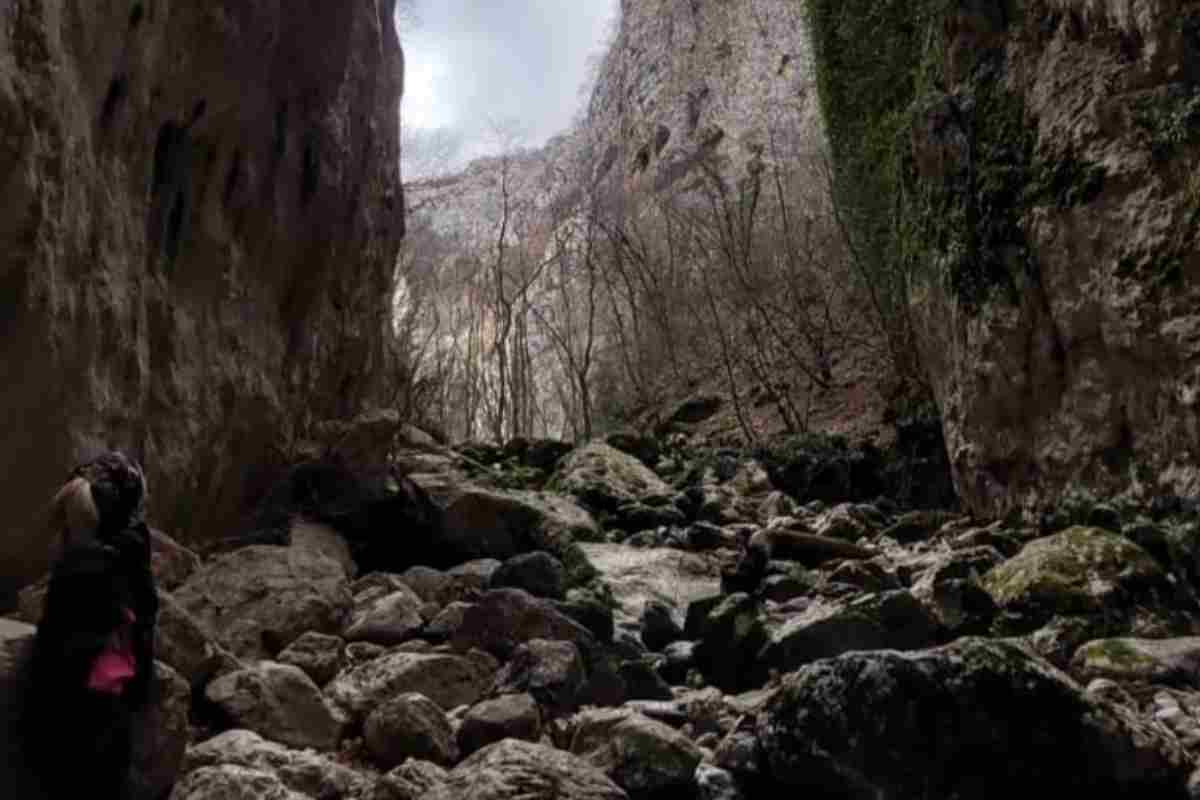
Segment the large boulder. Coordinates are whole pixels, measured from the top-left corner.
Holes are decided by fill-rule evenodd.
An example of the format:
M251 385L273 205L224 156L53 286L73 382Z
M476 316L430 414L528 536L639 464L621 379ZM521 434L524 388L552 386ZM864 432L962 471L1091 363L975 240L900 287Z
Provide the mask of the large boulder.
M557 800L627 800L627 795L602 772L581 758L549 746L510 738L491 745L477 752L450 772L444 782L431 790L426 800Z
M1136 606L1169 607L1170 588L1162 567L1140 547L1122 536L1098 528L1074 527L1060 533L1030 542L1015 556L996 566L982 576L982 584L1000 608L1011 616L1019 615L1028 627L1036 627L1054 615L1111 615L1122 610L1128 611Z
M1010 797L1036 789L1040 792L1087 791L1131 795L1144 792L1157 797L1184 798L1191 763L1175 742L1150 726L1135 729L1118 711L1091 697L1063 673L1012 642L967 638L937 649L908 653L892 651L856 652L810 664L784 679L781 688L757 716L757 734L775 792L815 792L830 796L892 799L911 798Z
M174 595L179 604L225 647L238 657L249 660L268 659L308 630L339 635L351 605L346 573L339 563L311 550L285 547L260 545L240 549L213 559L184 583Z
M781 673L790 672L807 663L855 650L875 650L880 649L913 650L934 645L938 631L937 622L926 608L906 589L859 597L848 601L814 601L801 613L770 627L769 638L755 659L758 677L763 678L766 670L774 669Z
M706 557L670 548L636 548L623 544L589 543L580 546L611 591L617 602L617 616L621 622L631 625L639 623L647 604L652 601L663 602L674 608L682 608L694 601L717 594L720 589L720 566Z
M523 553L534 551L545 551L560 561L565 568L567 584L571 586L588 581L595 573L575 542L599 539L599 529L590 514L566 498L542 492L506 492L466 486L459 489L444 511L443 527L439 539L440 565L448 566L472 559L497 559L503 561Z
M551 484L554 489L573 496L589 508L608 513L614 513L623 505L638 503L655 506L670 498L674 493L672 489L638 459L599 441L594 441L574 450L560 462Z

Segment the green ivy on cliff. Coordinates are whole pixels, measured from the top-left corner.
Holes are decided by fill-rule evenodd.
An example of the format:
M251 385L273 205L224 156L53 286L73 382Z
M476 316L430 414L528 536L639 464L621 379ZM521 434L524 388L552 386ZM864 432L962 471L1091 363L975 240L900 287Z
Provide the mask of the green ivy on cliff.
M809 0L805 11L814 51L817 86L834 164L834 193L856 243L856 253L878 288L888 310L899 311L903 303L903 279L893 252L904 142L910 128L913 103L939 74L942 58L941 22L947 12L948 0Z
M1106 175L1103 165L1088 162L1071 150L1039 148L1035 122L1028 117L1020 92L1009 87L1005 49L1012 27L1024 24L1016 3L968 4L951 0L808 0L807 18L815 56L817 84L835 166L834 192L868 280L896 319L903 319L909 279L917 275L936 280L968 310L977 309L994 296L1019 301L1024 285L1038 280L1038 267L1021 223L1032 206L1073 207L1093 201L1102 189ZM1170 102L1149 105L1140 116L1163 157L1193 137L1200 106L1193 94L1181 93ZM918 174L915 152L926 150L924 174Z

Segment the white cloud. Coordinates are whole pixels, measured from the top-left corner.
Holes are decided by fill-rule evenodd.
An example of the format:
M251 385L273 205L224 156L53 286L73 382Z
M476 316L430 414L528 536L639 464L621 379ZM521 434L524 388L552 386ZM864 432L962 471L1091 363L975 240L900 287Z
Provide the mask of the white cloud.
M617 12L618 0L413 0L413 22L399 25L406 61L406 93L401 110L405 127L430 131L446 128L461 145L458 161L496 150L495 123L525 131L524 144L535 146L568 127L582 102L580 90L587 78L588 60L600 50Z

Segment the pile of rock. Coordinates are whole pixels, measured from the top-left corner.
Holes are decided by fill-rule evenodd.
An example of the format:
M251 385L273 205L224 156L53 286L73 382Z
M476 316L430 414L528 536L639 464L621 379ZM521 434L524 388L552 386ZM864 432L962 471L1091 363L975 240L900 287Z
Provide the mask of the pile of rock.
M1185 511L1156 518L1132 510L1059 530L977 520L942 510L903 512L886 502L827 504L782 495L752 458L700 470L655 470L609 445L593 443L561 458L546 492L481 486L454 472L462 456L426 451L399 454L428 470L414 478L431 489L443 518L437 537L449 558L361 574L344 537L328 526L296 520L288 544L246 546L200 561L181 547L161 545L160 567L172 570L159 630L162 704L142 757L147 799L173 785L173 800L217 798L602 798L734 800L807 790L826 797L997 797L1028 788L1152 791L1163 797L1187 797L1200 747L1200 608L1193 588L1200 527Z

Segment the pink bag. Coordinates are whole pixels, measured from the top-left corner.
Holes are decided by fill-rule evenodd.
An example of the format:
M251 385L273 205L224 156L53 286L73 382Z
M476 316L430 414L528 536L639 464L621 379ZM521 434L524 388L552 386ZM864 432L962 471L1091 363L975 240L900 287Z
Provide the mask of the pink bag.
M136 675L136 663L131 640L131 626L136 618L130 610L125 609L126 623L114 634L105 648L95 660L89 673L87 685L90 690L101 693L118 695L122 693L125 685Z

